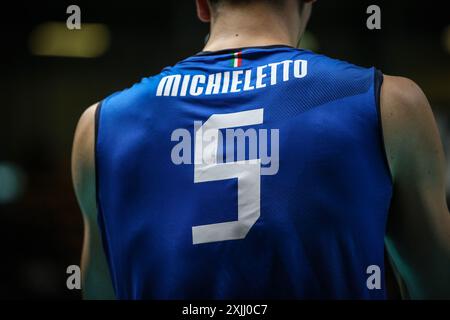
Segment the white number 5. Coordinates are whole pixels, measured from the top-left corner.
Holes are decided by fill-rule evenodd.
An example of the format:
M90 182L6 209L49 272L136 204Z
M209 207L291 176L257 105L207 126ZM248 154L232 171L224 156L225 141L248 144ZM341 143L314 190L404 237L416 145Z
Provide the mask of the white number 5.
M195 226L192 227L193 244L207 243L221 241L241 239L245 238L251 228L259 218L260 214L260 191L261 159L255 159L224 163L217 163L218 142L219 130L228 128L255 125L263 123L263 108L254 110L225 114L213 114L195 133L195 154L194 183L198 183L236 178L238 179L238 220L234 221Z

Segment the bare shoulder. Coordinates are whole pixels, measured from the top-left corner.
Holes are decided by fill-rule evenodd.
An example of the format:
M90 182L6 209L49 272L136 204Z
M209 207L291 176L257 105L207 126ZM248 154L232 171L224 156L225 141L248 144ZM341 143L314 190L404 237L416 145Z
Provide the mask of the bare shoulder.
M95 115L98 104L97 102L86 109L81 116L78 122L75 133L75 142L80 142L88 140L86 139L90 139L95 130Z
M107 261L102 244L101 236L97 222L97 217L95 159L95 120L98 104L94 104L85 110L78 122L73 143L72 158L72 175L75 192L83 215L84 225L84 239L82 256L83 292L84 299L115 299L114 290L112 284Z
M407 78L385 75L381 90L380 105L383 128L384 138L389 164L394 177L397 168L408 168L404 163L413 164L412 159L425 159L430 155L440 148L440 139L433 113L427 98L421 88L413 81Z
M405 285L409 297L416 299L449 297L448 287L450 259L449 237L450 223L446 201L446 161L436 122L430 105L425 95L418 85L406 78L385 76L381 94L381 111L384 140L389 164L394 181L394 189L386 231L386 243L388 251Z
M95 207L95 157L94 153L95 137L95 115L98 104L98 102L85 110L79 120L75 132L72 151L72 175L73 183L76 195L82 210L85 215L91 215Z
M391 76L385 75L381 91L381 104L382 112L384 112L383 119L388 125L390 121L410 123L415 120L414 118L430 112L430 107L427 99L421 88L413 81L404 77Z

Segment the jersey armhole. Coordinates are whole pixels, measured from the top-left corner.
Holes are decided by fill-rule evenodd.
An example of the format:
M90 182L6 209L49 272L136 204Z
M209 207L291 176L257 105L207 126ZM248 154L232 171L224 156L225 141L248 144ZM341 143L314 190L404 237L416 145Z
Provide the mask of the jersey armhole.
M100 197L100 192L99 153L98 142L99 136L100 122L101 110L105 100L99 102L95 111L95 137L94 142L95 176L95 191L96 195L97 217L97 223L105 256L106 257L109 269L112 285L114 289L114 293L116 294L116 284L114 271L112 267L109 247L108 242L108 234L106 229L104 213L103 210Z
M379 70L375 68L374 77L374 87L375 101L378 119L378 124L380 133L380 137L383 151L383 155L386 167L389 173L391 183L393 183L393 176L389 165L387 152L385 144L383 129L383 125L381 113L381 90L384 78L383 73Z

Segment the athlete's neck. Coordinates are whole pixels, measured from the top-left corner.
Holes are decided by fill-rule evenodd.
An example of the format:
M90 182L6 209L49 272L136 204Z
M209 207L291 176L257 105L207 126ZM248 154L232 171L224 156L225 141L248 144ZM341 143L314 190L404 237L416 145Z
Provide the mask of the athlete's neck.
M251 5L235 7L229 6L218 8L218 12L211 20L211 31L208 41L203 50L206 51L216 51L225 49L258 46L279 45L297 46L299 38L299 23L298 14L288 14L274 11L274 9L269 10L267 5Z

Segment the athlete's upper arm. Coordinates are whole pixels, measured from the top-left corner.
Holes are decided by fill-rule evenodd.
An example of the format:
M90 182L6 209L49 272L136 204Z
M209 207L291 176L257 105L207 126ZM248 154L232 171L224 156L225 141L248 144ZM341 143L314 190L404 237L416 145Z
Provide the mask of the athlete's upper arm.
M114 295L105 256L97 223L96 192L95 165L94 147L95 143L95 113L97 104L88 108L81 117L78 123L75 134L72 153L72 176L75 192L83 215L84 227L84 238L82 258L82 286L84 298L93 299L107 299L114 298Z
M394 182L394 190L387 230L386 245L394 264L404 281L410 298L450 298L450 217L446 203L445 182L445 157L434 117L427 99L420 88L413 82L405 78L385 76L381 94L381 111L385 144L389 163Z

